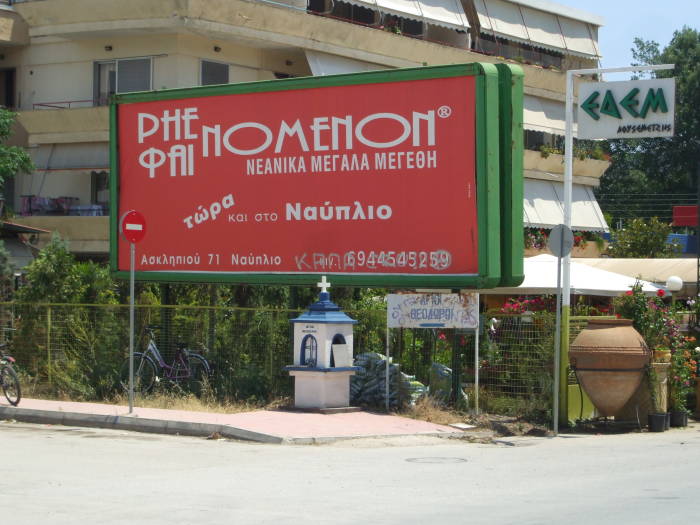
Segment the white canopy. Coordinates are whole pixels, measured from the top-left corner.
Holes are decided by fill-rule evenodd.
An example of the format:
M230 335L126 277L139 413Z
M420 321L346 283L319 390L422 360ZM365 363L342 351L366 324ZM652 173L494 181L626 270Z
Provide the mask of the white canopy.
M564 223L564 183L541 180L525 179L524 183L524 221L526 227L541 228L552 228L557 225ZM573 183L572 192L572 230L604 232L610 231L591 187Z
M603 270L579 263L572 259L570 269L571 294L580 295L611 296L619 296L632 289L637 279L624 275ZM519 287L497 288L486 290L479 290L483 294L497 294L540 295L557 293L557 257L547 254L524 259L524 281ZM666 289L662 286L658 286L643 280L639 280L644 293L651 295L656 294L659 289Z

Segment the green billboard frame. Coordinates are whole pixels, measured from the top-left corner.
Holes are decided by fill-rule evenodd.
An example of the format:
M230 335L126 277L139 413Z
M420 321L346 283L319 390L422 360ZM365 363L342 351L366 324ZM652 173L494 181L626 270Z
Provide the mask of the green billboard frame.
M453 275L419 274L345 274L332 272L296 273L258 273L135 271L135 279L144 281L282 285L308 285L317 283L320 273L325 273L336 285L393 288L491 288L517 280L522 263L522 75L515 67L503 67L485 63L454 65L287 79L114 95L110 105L110 268L117 278L128 278L129 272L118 269L119 152L118 133L118 105L123 104L248 93L261 93L324 87L387 83L464 76L474 76L476 81L476 173L478 236L478 273ZM520 213L505 211L514 202L520 202ZM512 182L520 179L520 198L517 200L517 184ZM503 151L510 153L509 160L504 160ZM505 112L509 117L504 119L501 115ZM520 138L514 141L519 130ZM509 92L508 85L514 86Z
M501 142L500 157L501 240L501 276L500 287L516 287L524 281L524 245L523 234L524 206L523 202L524 196L523 166L524 144L523 109L524 73L520 66L502 63L496 65L499 73L500 111L500 125L499 129Z

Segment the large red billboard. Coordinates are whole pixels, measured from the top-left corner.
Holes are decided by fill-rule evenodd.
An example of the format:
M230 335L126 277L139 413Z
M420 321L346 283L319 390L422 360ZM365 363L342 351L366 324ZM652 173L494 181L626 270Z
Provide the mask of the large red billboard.
M195 275L218 274L211 280L247 281L239 275L263 274L292 276L305 274L474 276L479 274L479 230L477 222L477 93L475 76L462 75L443 78L422 78L388 82L354 83L319 87L198 95L196 88L185 97L116 103L118 197L117 216L131 209L142 213L148 223L148 235L138 244L136 271ZM125 240L117 239L117 271L128 271L129 251Z

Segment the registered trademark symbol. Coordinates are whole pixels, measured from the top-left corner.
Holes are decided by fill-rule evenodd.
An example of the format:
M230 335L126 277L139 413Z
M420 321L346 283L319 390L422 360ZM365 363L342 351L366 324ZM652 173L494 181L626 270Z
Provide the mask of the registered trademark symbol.
M437 111L440 118L446 118L450 116L452 112L452 111L451 107L447 106L440 106Z

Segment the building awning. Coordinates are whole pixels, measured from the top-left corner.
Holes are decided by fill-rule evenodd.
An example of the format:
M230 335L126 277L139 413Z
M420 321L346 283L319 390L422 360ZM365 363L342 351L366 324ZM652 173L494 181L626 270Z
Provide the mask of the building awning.
M48 230L34 227L21 224L14 223L6 221L0 221L0 233L2 233L1 237L4 239L6 237L4 234L5 232L10 233L24 233L31 234L52 233Z
M342 0L346 2L375 10L380 12L450 28L464 30L468 29L469 25L460 0Z
M600 269L617 273L663 285L664 285L670 276L679 276L685 284L695 284L697 280L697 258L674 258L652 259L630 258L576 258L577 262Z
M321 52L306 50L305 52L311 71L314 76L321 76L337 74L350 73L389 69L387 66Z
M31 156L37 170L77 169L94 169L109 170L109 143L95 143L75 143L43 144L29 150Z
M571 293L577 295L609 296L613 297L622 295L631 290L637 282L635 278L622 274L589 266L585 264L580 264L581 259L577 258L570 262L570 279ZM478 291L482 294L521 295L537 295L554 294L558 292L557 279L557 257L549 254L543 254L524 259L524 282L517 287L495 288ZM646 281L639 281L643 292L647 295L652 295L665 288Z
M528 130L539 131L559 135L565 135L565 103L530 95L524 95L523 120L523 127ZM576 119L576 111L574 111L574 121L573 130L575 134L577 128Z
M545 228L550 229L559 224L564 224L564 192L563 183L538 180L526 179L524 183L524 226L534 228ZM591 187L582 185L574 184L572 194L572 230L583 231L608 232L609 229L602 212L596 200Z
M501 0L474 0L482 31L502 38L564 53L591 58L600 57L597 41L597 27L602 24L602 20L598 23L593 23L590 16L571 18L557 13L536 8L546 4L518 5L525 2L514 3ZM577 11L571 11L572 16L576 16Z

